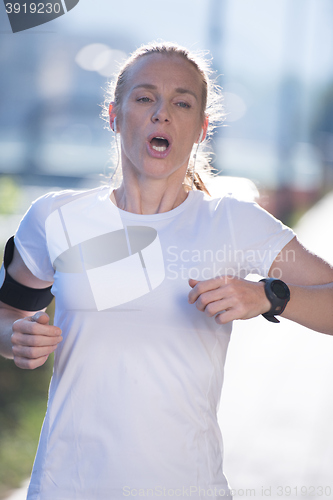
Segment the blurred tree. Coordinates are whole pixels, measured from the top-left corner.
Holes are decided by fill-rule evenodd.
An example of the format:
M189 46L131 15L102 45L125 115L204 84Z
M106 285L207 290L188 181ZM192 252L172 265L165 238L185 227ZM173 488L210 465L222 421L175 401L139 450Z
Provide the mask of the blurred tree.
M5 359L0 357L0 499L6 498L9 489L20 486L21 482L30 475L37 446L40 431L46 407L49 382L52 371L52 359L49 359L45 365L33 371L19 369L12 360ZM0 176L0 214L6 216L15 212L22 194L21 188L11 176ZM53 303L48 310L49 316L53 319Z
M39 435L46 407L48 387L52 369L52 360L49 359L45 365L33 371L20 370L11 360L0 358L0 499L5 498L10 489L18 487L24 479L30 476Z
M14 212L17 205L18 200L20 193L20 188L12 177L6 176L2 176L0 179L0 214L9 214Z

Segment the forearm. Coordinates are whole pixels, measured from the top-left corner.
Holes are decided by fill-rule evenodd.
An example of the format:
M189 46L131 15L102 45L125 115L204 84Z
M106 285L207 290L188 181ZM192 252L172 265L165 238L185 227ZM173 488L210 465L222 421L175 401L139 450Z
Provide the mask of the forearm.
M0 307L0 355L6 358L13 359L12 347L11 338L13 332L12 330L12 326L15 321L22 318L26 316L23 312L14 309L8 308Z
M333 335L333 283L310 286L303 286L289 285L291 296L290 300L282 316L296 322L313 330L326 334Z

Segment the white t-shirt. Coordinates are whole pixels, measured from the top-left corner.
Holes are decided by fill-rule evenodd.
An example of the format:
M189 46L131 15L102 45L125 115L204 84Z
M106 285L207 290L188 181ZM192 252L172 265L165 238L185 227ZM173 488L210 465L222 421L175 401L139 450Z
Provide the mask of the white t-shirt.
M214 200L197 191L191 191L183 203L169 212L150 215L139 215L120 210L111 202L109 188L105 186L84 192L65 191L46 195L34 202L22 221L15 237L15 243L27 267L40 279L54 282L52 290L56 300L55 324L63 330L63 340L55 352L54 371L50 387L48 406L33 470L28 500L116 500L136 496L189 497L193 498L228 496L228 484L223 472L223 444L216 416L222 386L224 365L232 324L220 325L188 302L189 287L188 278L206 280L221 274L232 274L243 278L253 271L265 276L278 253L293 237L294 233L254 203L242 202L229 196Z

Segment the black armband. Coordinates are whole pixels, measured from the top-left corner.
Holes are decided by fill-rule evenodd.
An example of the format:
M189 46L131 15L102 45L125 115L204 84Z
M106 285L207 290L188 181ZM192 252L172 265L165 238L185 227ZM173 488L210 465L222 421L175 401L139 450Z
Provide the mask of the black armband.
M53 298L51 291L52 286L41 289L37 289L28 287L19 283L8 274L7 269L13 258L14 248L14 236L7 241L5 248L3 264L0 270L0 301L15 308L27 311L38 311L48 306L51 302Z

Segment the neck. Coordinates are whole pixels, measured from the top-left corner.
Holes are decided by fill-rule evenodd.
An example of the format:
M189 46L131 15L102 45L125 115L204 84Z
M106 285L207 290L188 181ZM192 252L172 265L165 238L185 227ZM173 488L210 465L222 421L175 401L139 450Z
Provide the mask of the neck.
M125 176L120 187L114 190L111 196L111 200L121 209L136 214L155 214L167 212L175 208L185 201L188 195L188 191L185 188L182 182L170 182L164 179L153 179L142 182L130 182Z

